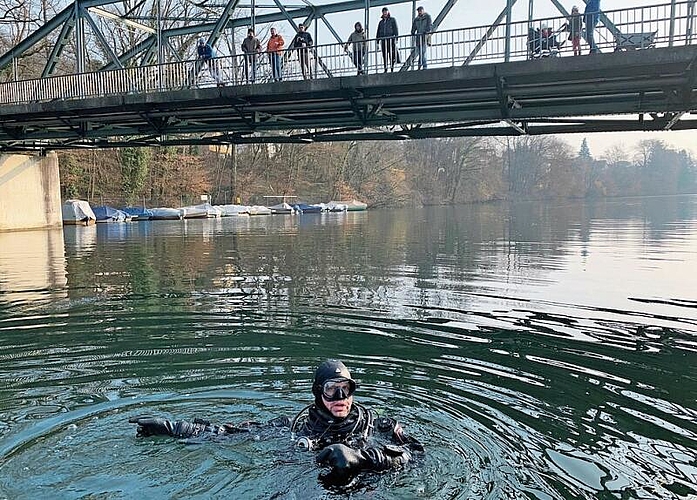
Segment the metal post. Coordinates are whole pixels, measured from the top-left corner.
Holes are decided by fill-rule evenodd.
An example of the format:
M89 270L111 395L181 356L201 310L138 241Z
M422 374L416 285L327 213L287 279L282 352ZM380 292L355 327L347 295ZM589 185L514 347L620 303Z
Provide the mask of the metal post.
M75 31L76 39L76 73L83 73L85 69L84 44L84 21L81 15L80 10L79 0L74 2L75 14L76 32Z
M256 37L256 26L255 28L256 20L256 13L255 15L256 7L256 0L251 0L251 25L252 31L253 29Z
M410 66L412 70L415 58L413 56L414 52L416 49L415 41L412 36L409 40L409 45L411 50L411 54L410 58L411 62ZM416 17L416 0L412 1L412 17L410 21ZM411 21L408 26L409 32L411 31ZM423 62L419 61L419 65Z
M370 10L370 0L365 0L364 23L364 29L366 38L370 39L369 23L370 19L369 8ZM370 47L368 47L366 55L365 55L367 59L364 63L364 71L368 74L370 65L369 63L370 53Z
M505 62L509 62L510 58L510 49L511 25L512 7L513 3L512 0L507 0L506 11L505 41L505 53L504 58Z
M232 190L233 194L231 196L231 204L238 204L237 195L237 172L236 151L236 147L235 143L230 143L229 145L231 156L233 168L233 183Z
M157 53L158 75L158 88L162 91L162 67L163 59L162 54L161 31L161 1L157 0L157 24L156 28L157 44Z
M676 0L671 0L670 14L670 18L669 41L669 47L672 47L674 42L675 26L676 4Z

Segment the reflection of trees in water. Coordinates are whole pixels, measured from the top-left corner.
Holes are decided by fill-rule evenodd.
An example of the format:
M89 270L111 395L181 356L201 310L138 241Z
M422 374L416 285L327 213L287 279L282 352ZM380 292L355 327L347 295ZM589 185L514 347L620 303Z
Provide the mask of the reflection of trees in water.
M328 303L373 302L376 307L389 301L392 293L410 293L415 302L424 301L418 290L433 290L455 286L462 290L473 280L526 276L532 279L557 266L568 253L569 246L608 236L608 230L646 223L653 246L669 235L677 220L694 219L695 202L691 197L654 197L612 201L543 203L535 202L497 203L369 212L358 214L305 215L298 217L271 217L121 224L125 232L115 232L112 226L100 225L95 229L96 241L81 247L73 232L76 228L65 229L69 283L91 288L87 291L71 290L71 294L145 294L210 292L234 296L263 308L286 308L289 303L320 304Z

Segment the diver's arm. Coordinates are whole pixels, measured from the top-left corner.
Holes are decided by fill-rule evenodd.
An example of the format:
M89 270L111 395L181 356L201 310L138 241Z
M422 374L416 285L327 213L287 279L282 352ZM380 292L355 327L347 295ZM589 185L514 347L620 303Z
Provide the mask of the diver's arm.
M375 426L377 431L383 434L389 434L390 441L395 445L402 446L413 452L424 452L424 447L417 439L407 434L403 427L394 419L386 417L381 417L376 419Z
M247 421L236 425L232 424L213 425L208 421L196 418L192 423L184 420L172 421L163 418L146 415L147 416L139 416L130 418L128 422L138 424L137 433L137 437L160 436L169 436L179 438L186 438L195 437L205 433L220 435L227 435L247 432L264 427L290 427L290 419L286 416L276 417L265 424L253 421Z
M137 424L137 437L160 436L168 436L180 438L194 437L204 432L210 428L210 423L196 419L192 422L188 422L183 420L172 422L164 418L148 416L138 416L129 419L129 423L133 423Z

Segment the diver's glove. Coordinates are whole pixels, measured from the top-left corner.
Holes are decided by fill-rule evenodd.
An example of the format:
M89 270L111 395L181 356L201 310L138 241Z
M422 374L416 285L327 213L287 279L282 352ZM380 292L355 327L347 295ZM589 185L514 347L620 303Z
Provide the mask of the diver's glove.
M333 444L325 448L318 454L316 459L317 463L331 467L334 472L348 474L359 471L366 468L367 462L361 450L355 450L343 444Z
M140 416L129 418L129 423L134 423L138 425L137 434L138 437L144 437L160 435L181 438L193 437L198 435L207 430L209 426L209 422L197 419L192 423L183 420L174 422L159 417L145 416Z
M355 450L343 444L333 444L323 449L318 455L316 460L321 465L326 465L332 468L332 472L342 475L349 475L364 470L381 471L400 466L408 462L410 456L408 452L399 447L388 445L381 448L369 448L361 450Z

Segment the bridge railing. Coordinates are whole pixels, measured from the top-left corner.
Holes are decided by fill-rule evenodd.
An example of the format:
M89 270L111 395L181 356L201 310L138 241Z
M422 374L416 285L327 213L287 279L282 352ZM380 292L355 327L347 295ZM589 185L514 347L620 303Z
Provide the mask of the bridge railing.
M245 74L245 59L243 55L216 58L211 64L200 60L175 62L152 66L145 66L0 83L0 104L35 102L114 95L148 93L211 86L252 84ZM566 27L570 19L562 16L509 23L510 39L506 37L507 24L463 28L433 32L426 40L428 68L449 67L473 64L524 60L539 57L563 57L573 55ZM650 50L655 47L695 44L695 4L693 0L602 12L595 33L596 42L601 52L630 49ZM309 49L310 74L314 78L330 78L357 74L352 52L357 48L349 44L336 43L316 46ZM387 71L413 70L418 67L415 37L407 35L395 38L396 58L394 65L384 64L380 41L372 39L366 41L363 63L364 73L371 74ZM557 49L538 53L530 42L531 31L545 25L550 29L560 44ZM298 80L303 78L296 50L286 50L283 54L282 80ZM272 82L268 53L258 54L255 84ZM582 45L583 54L589 52L585 40Z

